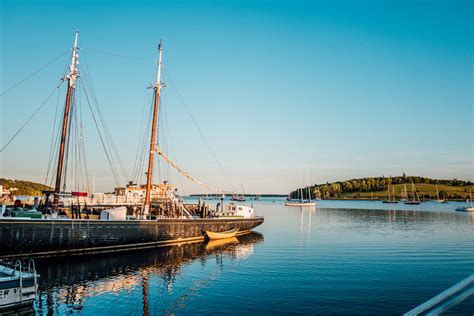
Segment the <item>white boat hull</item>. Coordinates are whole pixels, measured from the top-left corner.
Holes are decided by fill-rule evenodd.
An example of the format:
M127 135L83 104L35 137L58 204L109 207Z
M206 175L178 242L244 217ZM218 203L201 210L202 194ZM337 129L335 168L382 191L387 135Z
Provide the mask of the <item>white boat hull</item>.
M314 202L286 202L285 205L288 206L305 206L307 207L316 206L316 203Z
M455 211L470 212L474 212L474 207L460 207L455 209L457 210Z
M18 307L32 304L36 297L37 286L32 285L34 286L24 287L20 291L20 287L16 287L4 289L0 289L0 311L13 309Z

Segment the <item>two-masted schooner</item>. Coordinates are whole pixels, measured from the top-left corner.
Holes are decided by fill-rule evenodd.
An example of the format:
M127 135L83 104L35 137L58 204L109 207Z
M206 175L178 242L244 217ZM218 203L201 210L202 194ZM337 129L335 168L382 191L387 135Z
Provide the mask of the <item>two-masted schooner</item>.
M161 40L158 48L159 54L156 81L153 87L153 109L146 178L145 195L139 213L134 216L124 206L101 210L99 218L92 219L88 216L65 216L60 213L67 205L61 201L64 194L64 174L65 156L69 142L69 131L71 124L71 105L73 105L76 92L76 83L79 78L78 66L78 32L76 32L70 65L65 80L67 87L56 167L56 176L52 202L46 200L42 216L38 219L0 216L0 238L2 242L0 249L0 257L41 256L81 253L85 252L118 251L134 248L152 247L180 242L194 242L206 239L206 231L218 233L236 229L239 235L248 233L255 227L263 223L264 218L255 216L253 208L242 205L228 204L224 206L224 197L214 210L200 205L186 205L173 195L173 190L166 190L162 200L166 203L165 207L153 199L153 165L157 154L181 174L197 183L201 183L183 170L160 149L156 141L160 100L162 60L163 46ZM77 192L77 199L85 197L86 193Z

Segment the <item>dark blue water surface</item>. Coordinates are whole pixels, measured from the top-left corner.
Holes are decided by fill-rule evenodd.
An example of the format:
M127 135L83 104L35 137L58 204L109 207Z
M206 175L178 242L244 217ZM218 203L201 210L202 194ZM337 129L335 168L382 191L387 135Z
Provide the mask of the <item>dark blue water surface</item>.
M259 215L265 216L265 223L256 229L255 233L224 243L199 243L115 254L41 260L37 262L42 278L40 299L35 303L35 311L46 314L118 315L207 314L400 314L406 312L474 273L474 214L454 212L455 204L424 203L418 210L376 210L384 206L379 202L345 202L342 209L339 202L321 202L317 208L285 207L282 200L266 199L253 203ZM448 313L472 315L474 311L473 295L449 308Z

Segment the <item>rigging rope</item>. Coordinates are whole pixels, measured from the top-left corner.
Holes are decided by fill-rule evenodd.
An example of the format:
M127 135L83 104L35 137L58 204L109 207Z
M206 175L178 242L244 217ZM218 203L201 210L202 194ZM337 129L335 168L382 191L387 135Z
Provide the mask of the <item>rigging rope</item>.
M56 57L32 73L15 84L9 88L4 91L0 93L0 97L4 95L21 84L35 75L45 68L50 65L56 61L68 52L70 51L68 50L66 50Z
M84 51L92 52L93 53L107 55L124 58L149 62L153 62L155 63L156 61L149 59L142 58L138 57L134 57L130 56L122 55L114 53L100 51L81 48Z
M130 180L124 164L120 156L116 145L112 137L101 110L99 106L99 103L96 96L92 82L90 73L87 61L86 54L84 54L84 60L86 67L87 74L86 78L89 80L82 80L85 82L85 86L89 91L91 95L91 99L95 107L99 118L102 125L102 128L106 138L108 147L112 152L112 154L115 154L115 158L119 165L122 170L123 175L126 181Z
M45 178L44 184L46 185L49 177L49 173L51 169L51 167L53 156L53 144L55 144L55 132L57 120L59 109L59 99L60 95L59 90L56 91L58 91L57 95L56 106L54 121L52 126L52 130L50 148L49 153L50 153L48 161L48 166ZM59 127L57 131L59 135Z
M222 172L223 168L221 164L209 143L204 135L203 131L202 131L189 108L186 104L181 94L177 88L175 84L165 67L163 66L162 68L167 76L172 85L176 91L179 98L181 102L185 108L193 122L207 146L210 152L217 163Z
M175 163L169 159L165 153L161 151L161 149L157 146L156 145L155 149L158 154L168 163L182 175L190 180L195 183L210 190L220 193L223 193L223 191L217 188L207 185L188 174L187 172L182 169Z
M119 186L120 184L115 167L115 165L112 160L107 149L106 143L101 133L100 132L99 124L94 113L88 94L86 93L86 89L83 89L83 92L92 115L93 119L94 122L99 133L99 137L101 141L104 150L115 181L116 185Z
M0 152L3 152L6 148L13 140L26 126L34 117L43 107L53 95L60 86L62 82L58 85L58 86L54 88L54 90L50 93L46 99L34 112L19 129L9 140L0 150Z

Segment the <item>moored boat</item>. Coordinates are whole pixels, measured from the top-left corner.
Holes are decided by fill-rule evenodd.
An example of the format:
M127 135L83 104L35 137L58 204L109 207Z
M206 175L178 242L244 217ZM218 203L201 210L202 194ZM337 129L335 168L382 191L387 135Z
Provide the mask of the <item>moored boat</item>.
M469 212L474 212L474 207L470 206L465 206L467 207L459 207L455 209L456 211Z
M206 230L206 234L207 236L210 240L223 239L231 238L236 236L239 231L239 228L237 227L226 231L218 232Z
M243 202L247 201L246 200L244 196L245 195L233 194L231 198L232 201Z
M49 205L47 196L43 212L40 216L18 217L0 216L0 238L4 244L0 248L0 256L9 258L29 256L39 257L45 256L97 252L123 251L128 249L154 247L158 245L205 240L206 231L219 231L237 228L240 234L248 233L257 226L263 223L264 219L254 215L254 209L249 207L234 205L234 216L227 216L222 212L227 209L223 204L223 198L213 211L206 203L187 205L176 195L174 190L163 190L163 196L158 200L153 197L153 168L155 158L160 158L184 177L208 189L221 193L221 190L208 186L192 177L169 158L157 145L157 130L159 110L160 91L164 84L161 80L162 56L162 41L158 47L159 55L156 81L153 87L153 98L150 143L147 151L143 151L148 157L148 166L146 174L146 183L143 187L144 191L143 203L139 204L137 214L131 214L127 208L121 207L100 210L100 215L93 219L88 216L84 219L78 210L70 206L69 213L65 212L66 206L61 200L65 194L68 152L71 143L69 131L74 117L76 102L76 83L79 78L77 46L79 32L76 32L71 63L64 81L67 85L67 90L60 137L56 167L53 201ZM86 196L86 192L79 192L72 197L80 207L80 199ZM144 147L149 145L144 141Z
M284 204L287 206L305 206L307 207L312 206L316 206L316 202L306 201L288 201Z
M406 199L408 200L404 202L404 204L409 205L419 205L421 202L416 191L416 188L413 182L412 183L412 200ZM405 193L406 191L406 186L405 188ZM407 199L408 197L408 192L407 194Z
M39 276L36 272L34 262L31 258L27 267L22 267L22 263L19 259L14 263L4 261L0 261L0 312L11 310L31 305L36 298L38 288Z
M307 169L307 183L308 181L307 191L308 199L303 199L303 191L302 187L300 187L300 189L298 190L299 194L299 199L292 199L290 194L285 203L286 206L292 206L309 207L316 206L316 202L312 201L311 199L311 195L309 183L309 177ZM300 186L301 186L302 186L301 177L301 173L299 169L298 168L300 182Z
M472 192L470 189L470 199L467 201L465 201L471 204L468 206L462 206L455 209L456 211L467 212L474 212L474 207L472 201Z
M400 202L395 200L395 194L393 185L392 187L392 191L393 193L391 198L390 193L390 189L388 185L387 188L388 199L386 200L381 201L384 203L395 204L399 203Z

